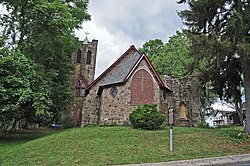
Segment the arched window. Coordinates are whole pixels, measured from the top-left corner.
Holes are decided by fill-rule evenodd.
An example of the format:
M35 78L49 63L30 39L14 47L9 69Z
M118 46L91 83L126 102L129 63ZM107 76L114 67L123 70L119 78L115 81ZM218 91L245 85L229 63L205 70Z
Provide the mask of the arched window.
M142 69L138 71L134 74L134 75L132 79L131 86L131 103L134 104L153 104L153 81L152 77L146 70Z
M81 63L81 50L79 49L77 53L76 62L77 63Z
M91 56L92 52L89 50L88 49L87 55L86 64L91 64Z
M179 118L182 119L186 119L186 104L183 102L181 102L179 106Z
M85 88L86 86L83 80L82 81L81 79L77 81L75 88L75 96L84 96L85 94Z

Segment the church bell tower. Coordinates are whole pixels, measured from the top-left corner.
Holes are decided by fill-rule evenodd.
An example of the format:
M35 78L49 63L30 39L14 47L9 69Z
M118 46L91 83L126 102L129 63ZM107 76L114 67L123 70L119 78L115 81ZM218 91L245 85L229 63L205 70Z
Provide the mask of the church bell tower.
M82 110L83 102L85 99L85 91L88 85L90 85L94 79L96 63L97 47L98 41L96 40L92 40L92 42L89 41L87 36L88 34L86 31L86 36L84 40L82 41L78 41L78 44L75 51L73 52L72 57L72 63L74 67L74 70L72 80L72 87L74 98L74 100L72 106L72 119L76 126L81 126Z

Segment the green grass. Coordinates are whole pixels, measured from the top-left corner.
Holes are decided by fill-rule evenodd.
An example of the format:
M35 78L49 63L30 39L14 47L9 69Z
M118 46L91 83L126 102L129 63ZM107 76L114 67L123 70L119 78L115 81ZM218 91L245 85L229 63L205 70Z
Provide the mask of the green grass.
M3 165L100 165L123 164L133 163L156 162L207 157L237 154L250 153L250 140L245 141L241 141L230 138L227 133L227 130L232 130L232 128L220 129L203 129L199 128L173 127L173 152L169 153L169 129L151 131L137 130L130 127L87 127L85 128L78 128L66 130L59 130L58 132L36 133L16 134L0 138L0 158ZM242 128L237 127L233 130L241 130Z

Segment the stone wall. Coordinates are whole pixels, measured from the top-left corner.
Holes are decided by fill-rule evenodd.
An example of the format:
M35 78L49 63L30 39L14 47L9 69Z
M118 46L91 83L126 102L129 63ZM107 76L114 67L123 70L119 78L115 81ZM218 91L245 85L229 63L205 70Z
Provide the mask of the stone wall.
M98 41L96 40L92 40L92 42L88 42L88 44L83 44L82 41L79 41L79 46L72 54L72 56L71 61L74 66L74 71L72 80L75 80L79 78L80 77L84 78L84 79L88 85L89 84L94 80L96 61L97 47ZM91 51L91 62L90 64L86 64L87 54L88 51ZM77 56L79 49L81 52L81 58L80 63L77 63Z
M97 95L97 86L92 88L87 96L83 102L82 109L83 109L82 114L82 122L81 126L87 125L90 124L97 124L99 123L99 119L100 101L100 96Z
M93 79L94 81L95 71L96 63L97 47L98 41L96 40L92 40L92 42L87 43L89 44L84 44L83 43L82 48L84 55L84 59L85 65L84 69L86 73L85 78L87 78L88 84L92 83ZM86 64L86 59L88 50L89 51L91 51L91 62L90 64Z
M164 78L164 82L168 83L171 87L173 91L172 95L168 97L169 103L173 106L175 111L174 114L174 121L175 125L182 126L196 126L199 124L200 118L200 114L199 114L201 107L200 109L200 104L198 90L198 83L199 83L197 79L193 77L186 78L184 79L180 79L176 77L172 76L167 76L167 74ZM180 106L183 102L186 107L186 118L180 118Z
M102 94L98 95L99 86L105 81L105 78L99 81L90 91L90 92L86 98L86 100L83 105L83 118L82 125L97 123L104 125L110 125L114 124L121 125L125 125L129 124L128 117L129 119L129 115L138 104L131 104L131 82L133 77L136 72L143 69L149 73L153 80L153 102L149 104L155 104L159 103L164 100L164 96L162 91L150 71L144 59L141 62L130 77L125 84L119 84L107 86L101 88L101 93ZM113 88L117 88L117 95L112 97L111 91ZM162 107L167 105L166 104L158 105L158 109L166 110L167 109ZM108 74L112 74L112 72Z
M127 84L108 87L104 88L101 96L100 123L101 124L115 124L124 125L129 124L128 118L134 107L135 106L130 105L130 98L129 100L130 92L130 87L128 82ZM111 90L114 88L118 89L117 90L117 95L112 97Z
M76 85L78 81L79 80L83 80L85 86L82 88L86 88L94 79L96 62L97 47L98 41L96 40L92 40L92 42L87 42L89 43L85 44L81 41L78 41L77 47L75 51L75 52L72 53L71 61L74 67L74 71L71 79L73 96L74 94ZM88 113L85 117L77 118L76 117L80 111L83 115L84 114L83 110L84 111L83 107L90 101L85 98L85 92L84 92L79 96L74 96L73 101L70 107L71 117L72 115L73 121L78 125L82 125L78 123L79 119L82 123L84 121L87 123L91 123L91 121L96 118L92 118L92 113ZM86 64L88 50L89 51L91 51L91 59L90 64ZM77 61L77 57L79 53L80 57L80 61Z

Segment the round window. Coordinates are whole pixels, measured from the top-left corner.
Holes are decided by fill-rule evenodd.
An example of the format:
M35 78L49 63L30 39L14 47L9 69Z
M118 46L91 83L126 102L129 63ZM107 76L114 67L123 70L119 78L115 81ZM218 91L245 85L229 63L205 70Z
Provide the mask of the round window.
M111 89L111 93L112 97L115 97L117 95L118 91L116 87L114 87Z

